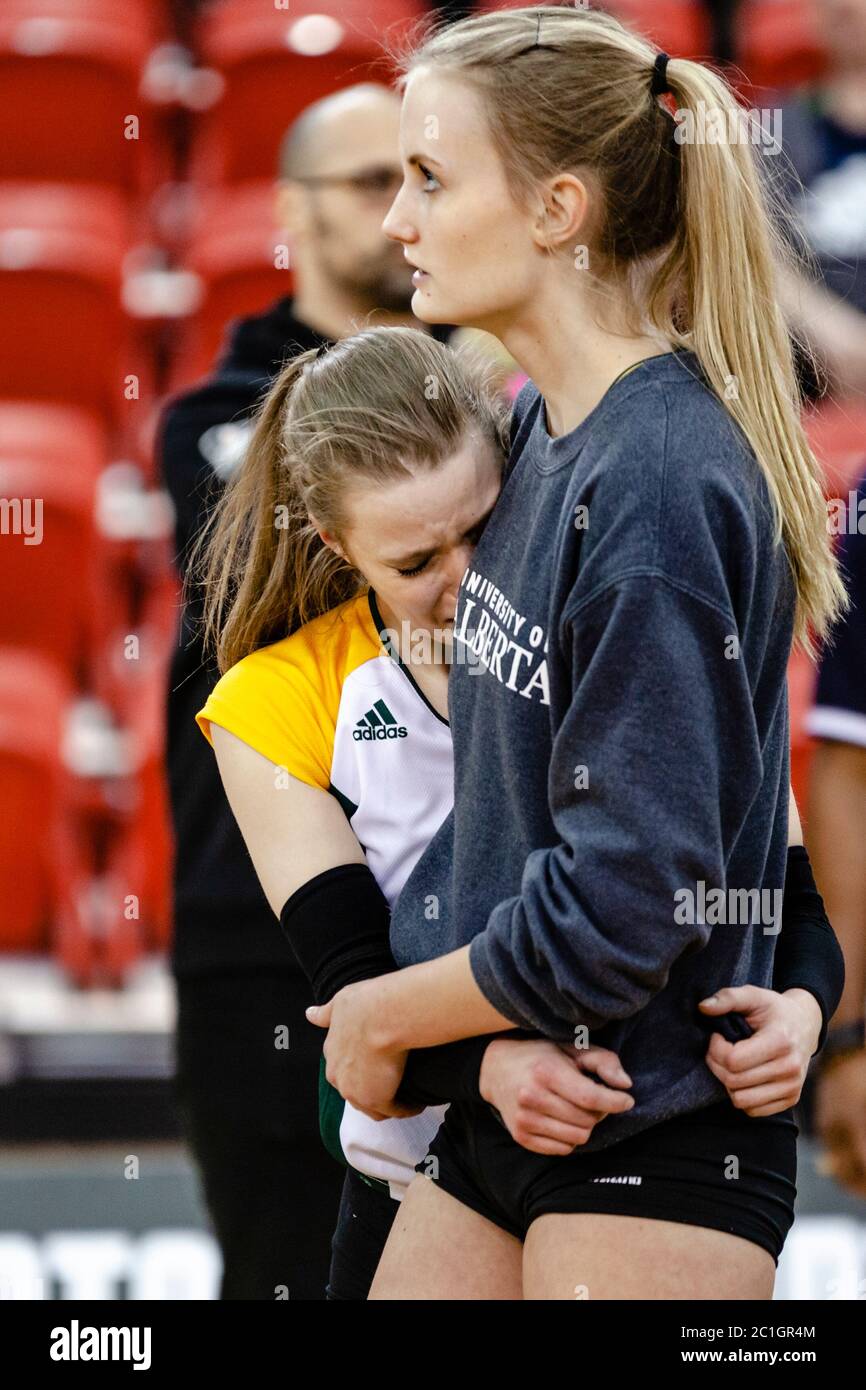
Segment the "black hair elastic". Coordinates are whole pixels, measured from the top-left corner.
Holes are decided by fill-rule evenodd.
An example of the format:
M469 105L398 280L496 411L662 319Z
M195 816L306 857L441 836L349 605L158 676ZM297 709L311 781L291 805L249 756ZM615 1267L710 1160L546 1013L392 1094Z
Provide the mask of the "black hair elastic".
M656 57L653 68L650 90L653 97L670 92L667 77L667 68L669 57L668 53L660 52Z

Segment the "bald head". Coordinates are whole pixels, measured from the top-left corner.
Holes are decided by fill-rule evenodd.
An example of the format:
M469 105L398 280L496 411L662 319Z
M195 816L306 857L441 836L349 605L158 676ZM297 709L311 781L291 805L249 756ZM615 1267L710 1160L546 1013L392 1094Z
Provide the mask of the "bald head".
M308 106L288 129L280 146L279 177L288 180L320 175L336 167L342 151L350 147L364 149L368 136L372 144L381 144L384 131L389 139L389 163L396 160L397 139L401 103L397 93L377 83L362 83L343 89Z

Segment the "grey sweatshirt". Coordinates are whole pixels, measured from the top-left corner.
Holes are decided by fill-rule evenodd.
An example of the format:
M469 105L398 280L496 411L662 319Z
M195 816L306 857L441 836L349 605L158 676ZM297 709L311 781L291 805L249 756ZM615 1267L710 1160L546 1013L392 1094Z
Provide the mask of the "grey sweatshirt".
M770 987L786 860L789 778L786 670L793 633L794 588L785 549L775 544L767 487L745 438L701 376L694 354L679 352L647 360L616 382L582 424L562 437L550 438L541 394L529 381L515 400L511 452L502 493L460 585L449 698L455 765L454 806L412 872L392 911L391 947L400 966L434 958L470 943L470 964L479 989L505 1017L531 1033L616 1049L633 1082L634 1109L599 1123L584 1151L598 1150L666 1118L700 1108L727 1094L704 1062L708 1035L696 1003L724 984Z

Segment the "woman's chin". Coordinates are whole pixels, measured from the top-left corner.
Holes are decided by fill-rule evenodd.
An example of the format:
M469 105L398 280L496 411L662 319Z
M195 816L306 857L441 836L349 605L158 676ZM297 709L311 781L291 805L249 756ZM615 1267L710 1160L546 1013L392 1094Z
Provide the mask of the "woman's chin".
M448 322L436 308L429 291L425 288L416 287L411 300L411 308L414 315L421 321L431 323Z
M422 322L433 324L448 324L458 326L464 325L467 321L461 314L459 308L445 306L441 306L437 296L431 293L429 289L424 287L415 289L411 302L411 310L415 317Z

